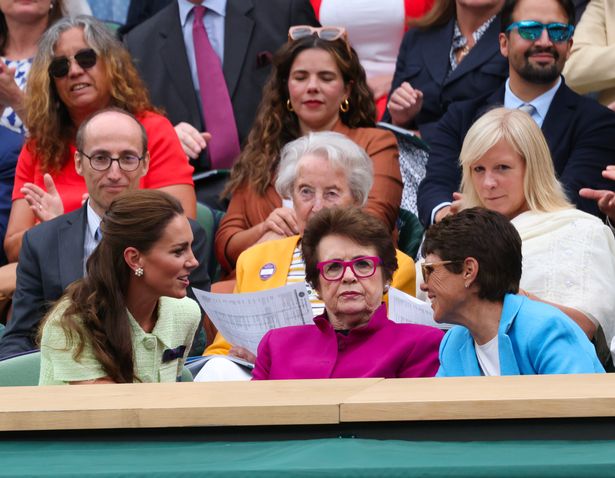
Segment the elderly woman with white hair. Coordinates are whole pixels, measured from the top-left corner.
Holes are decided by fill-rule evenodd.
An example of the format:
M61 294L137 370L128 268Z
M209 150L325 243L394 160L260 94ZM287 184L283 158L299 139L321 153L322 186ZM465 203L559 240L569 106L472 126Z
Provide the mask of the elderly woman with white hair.
M301 252L301 235L309 218L321 209L333 207L361 207L365 205L373 181L372 162L364 150L342 134L333 132L319 132L309 134L289 143L283 148L275 186L277 191L284 200L292 203L292 214L301 234L256 244L242 253L237 261L235 293L261 291L299 282L306 282L314 316L320 315L325 307L305 278L305 266ZM396 250L398 269L392 277L391 286L415 295L415 270L413 260L401 252ZM244 349L233 348L219 333L205 352L206 355L224 355L229 353L253 360L251 356L246 357Z
M533 120L524 112L499 108L490 111L476 121L466 135L460 155L460 161L463 172L461 187L463 208L481 206L501 213L508 217L522 238L523 268L520 285L529 297L554 305L575 321L595 344L600 358L609 370L612 365L606 346L615 355L615 240L611 231L599 219L577 209L569 202L561 185L556 178L548 146L541 131Z

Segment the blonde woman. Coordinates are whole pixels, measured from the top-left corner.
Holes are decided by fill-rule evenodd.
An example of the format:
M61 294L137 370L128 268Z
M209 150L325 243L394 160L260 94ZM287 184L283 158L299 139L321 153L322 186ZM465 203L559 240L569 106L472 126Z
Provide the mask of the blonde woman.
M461 187L463 208L481 206L501 213L508 217L521 235L523 254L523 272L519 286L531 296L555 305L581 326L588 336L598 343L602 340L601 328L611 353L615 353L615 296L613 289L615 282L615 240L610 230L597 218L577 209L569 202L561 185L556 178L548 146L541 131L529 115L521 111L498 108L484 114L468 131L460 155L460 161L463 173Z

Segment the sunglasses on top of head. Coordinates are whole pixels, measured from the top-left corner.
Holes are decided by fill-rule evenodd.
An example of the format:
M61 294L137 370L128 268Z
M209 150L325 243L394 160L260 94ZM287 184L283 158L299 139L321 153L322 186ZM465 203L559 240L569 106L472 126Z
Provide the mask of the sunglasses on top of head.
M314 35L323 40L328 41L334 41L340 39L344 39L346 42L347 35L345 27L336 26L314 27L307 25L298 25L296 26L290 27L288 34L289 40L297 40Z
M61 78L65 76L69 73L71 60L75 60L82 69L88 69L94 67L97 61L97 54L93 49L89 48L87 49L83 49L79 51L72 57L63 56L54 58L51 62L48 69L50 75L56 78Z
M567 41L572 37L574 30L574 25L563 23L554 23L544 24L537 21L529 20L512 23L505 31L509 32L516 28L520 37L526 40L535 41L539 39L544 29L546 29L550 40L555 43Z

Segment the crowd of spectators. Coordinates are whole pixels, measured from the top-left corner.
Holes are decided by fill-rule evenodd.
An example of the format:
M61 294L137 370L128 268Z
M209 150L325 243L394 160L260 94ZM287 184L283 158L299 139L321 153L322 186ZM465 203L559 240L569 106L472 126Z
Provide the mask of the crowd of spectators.
M0 361L25 353L40 353L40 385L179 381L189 355L214 356L193 373L197 381L375 377L413 377L615 372L615 40L610 17L615 8L610 0L483 0L397 0L342 2L338 0L163 0L157 1L1 0L0 5L0 199ZM241 293L267 290L298 283L306 285L315 323L267 331L255 353L225 340L196 302L195 289ZM393 322L387 307L390 287L424 300L433 313L433 326ZM418 189L399 171L401 158L411 166L423 161ZM419 254L405 248L406 236L424 234ZM409 195L419 214L409 223L402 201ZM408 152L400 134L424 146ZM380 118L397 133L377 127Z

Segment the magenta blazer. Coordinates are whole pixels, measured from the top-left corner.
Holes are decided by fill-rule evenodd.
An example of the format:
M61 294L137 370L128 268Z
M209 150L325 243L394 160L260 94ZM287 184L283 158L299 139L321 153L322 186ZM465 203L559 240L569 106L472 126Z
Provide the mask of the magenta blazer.
M387 319L386 305L382 304L374 313L367 325L350 330L347 336L336 332L324 314L314 318L315 325L290 326L271 330L265 335L259 345L253 376L254 380L345 378L380 377L384 378L433 377L439 368L438 351L444 332L434 327L410 324L399 324Z

